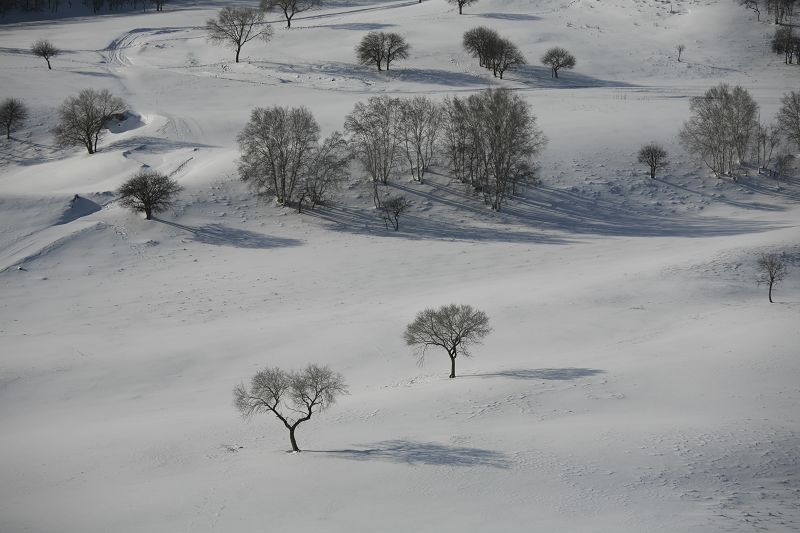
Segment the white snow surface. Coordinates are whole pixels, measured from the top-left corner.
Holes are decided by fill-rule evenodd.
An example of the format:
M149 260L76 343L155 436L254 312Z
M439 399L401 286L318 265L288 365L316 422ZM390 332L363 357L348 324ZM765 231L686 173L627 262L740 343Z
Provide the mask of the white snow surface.
M234 65L232 51L207 44L202 26L220 4L166 6L168 10L0 25L0 97L19 96L32 108L29 123L0 149L0 532L330 531L787 532L800 530L800 180L750 175L737 182L713 179L676 141L690 98L721 81L749 88L769 122L784 92L800 87L800 69L767 52L772 27L730 1L574 0L482 0L460 15L442 0L333 4L299 16L288 31L274 14L275 36L271 43L251 42ZM374 95L466 95L488 86L513 88L528 100L550 142L542 160L542 183L495 214L439 169L424 186L396 176L393 186L415 202L398 232L386 231L371 206L366 181L358 167L336 203L301 215L257 198L236 178L237 136L255 106L306 105L326 132L339 129L354 103ZM300 454L287 454L287 432L269 415L245 423L232 407L232 388L268 364L297 369L309 363L326 364L345 375L351 393L299 429ZM446 355L432 351L420 367L401 334L418 310L455 301L485 309L495 330L450 380ZM97 155L55 146L50 133L60 101L84 87L107 88L129 102L131 114L108 132ZM175 209L150 222L117 206L113 190L143 165L173 175L185 188ZM460 49L462 32L483 23L518 43L531 65L496 81ZM382 74L354 64L353 48L365 31L400 31L412 45L411 58ZM784 251L791 271L769 305L764 287L756 286L756 256L764 251ZM662 141L672 155L672 165L653 181L634 160L641 142ZM564 45L578 56L577 68L554 81L537 60L552 45ZM43 36L65 50L50 70L25 50ZM680 41L687 46L680 64L673 49Z

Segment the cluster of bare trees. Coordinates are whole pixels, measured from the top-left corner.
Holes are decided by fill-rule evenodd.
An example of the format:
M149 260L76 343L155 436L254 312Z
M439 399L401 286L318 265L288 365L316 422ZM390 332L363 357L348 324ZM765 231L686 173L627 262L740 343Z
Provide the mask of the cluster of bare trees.
M798 0L739 0L739 3L746 8L752 10L757 16L759 22L763 10L774 17L774 24L782 24L786 23L790 24L794 11L798 4Z
M381 71L384 63L387 71L390 69L390 64L394 61L408 58L409 54L410 46L401 35L393 32L376 32L372 31L365 35L355 49L358 62L363 65L376 65L378 71Z
M789 64L796 63L800 66L800 35L795 34L791 25L777 27L771 42L771 47L772 51L784 57L785 64Z
M507 39L501 37L496 31L486 27L480 26L467 31L463 36L463 46L466 51L478 59L480 66L492 70L494 76L502 79L505 71L526 63L524 56L516 45Z
M679 135L682 143L688 151L699 156L708 167L717 177L730 176L736 179L738 170L748 162L755 162L759 171L765 170L772 174L783 172L791 156L788 152L776 153L782 145L795 144L800 145L800 93L792 92L785 94L774 125L761 124L759 117L759 107L747 90L739 86L731 87L725 83L708 89L704 95L692 98L690 104L691 117L685 124Z
M152 7L157 11L162 11L163 7L167 0L82 0L82 5L91 8L93 13L97 14L104 10L111 11L119 11L127 8L147 10L148 7ZM64 4L61 0L0 0L0 16L4 15L8 12L15 10L26 12L40 12L47 11L53 13L57 13ZM67 0L66 4L70 7L73 5L72 0Z
M523 186L536 183L536 158L546 145L547 139L538 127L529 105L518 94L502 89L489 89L465 98L453 97L445 100L442 142L442 148L454 177L483 195L485 201L492 209L500 210L505 199L516 194Z
M320 143L319 126L311 112L305 107L290 108L275 106L268 108L257 108L252 112L250 120L238 137L241 153L239 165L239 174L242 180L250 184L260 193L273 196L280 205L295 205L300 211L305 201L313 206L324 202L330 193L346 180L349 155L346 143L339 132L334 132Z

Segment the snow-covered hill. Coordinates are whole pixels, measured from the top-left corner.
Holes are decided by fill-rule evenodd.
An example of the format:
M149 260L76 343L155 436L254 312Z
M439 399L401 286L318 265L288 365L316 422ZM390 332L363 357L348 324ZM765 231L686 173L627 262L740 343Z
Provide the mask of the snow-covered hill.
M482 0L460 15L442 0L334 4L298 17L289 31L277 19L273 41L245 45L242 63L206 42L203 24L215 11L212 6L0 25L0 97L19 96L31 107L32 119L12 140L0 143L0 532L247 531L490 531L651 532L794 531L800 528L800 327L800 180L748 176L736 183L713 178L677 144L677 131L688 116L688 99L720 81L747 86L768 122L784 92L800 87L800 70L766 51L771 25L757 22L733 1ZM415 202L398 232L387 231L375 213L359 170L335 204L300 215L255 198L236 177L237 136L254 106L306 105L327 133L339 128L354 104L373 95L468 94L488 86L512 88L526 97L550 141L542 159L542 184L495 214L441 171L421 186L400 175L392 185ZM297 369L310 362L327 364L346 375L351 394L298 430L302 454L287 454L287 434L270 416L243 423L231 404L233 387L267 364ZM488 312L494 331L471 359L459 360L460 378L448 380L446 356L432 351L420 367L401 334L419 309L453 302L470 303ZM111 129L96 155L55 147L49 131L62 98L88 87L107 88L130 103L130 115ZM113 190L143 165L172 174L185 188L175 209L148 222L116 205ZM461 33L483 23L517 43L531 64L497 81L461 50ZM353 47L372 29L397 30L412 44L411 58L388 73L354 65ZM755 258L763 251L784 251L791 269L772 306L756 283ZM652 139L665 144L673 162L659 180L649 180L634 158L639 145ZM537 60L552 45L566 45L579 58L576 69L554 81ZM64 49L50 71L25 49L43 36ZM687 45L682 63L674 57L677 43Z

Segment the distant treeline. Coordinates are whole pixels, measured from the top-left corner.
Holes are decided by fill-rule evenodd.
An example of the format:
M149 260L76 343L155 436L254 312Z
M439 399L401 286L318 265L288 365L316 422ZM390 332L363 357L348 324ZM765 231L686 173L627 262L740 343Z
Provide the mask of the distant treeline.
M145 10L151 7L160 12L167 0L0 0L0 16L15 10L23 12L42 12L57 13L64 10L72 10L75 5L84 6L96 14L103 12L110 12L131 9L140 9Z

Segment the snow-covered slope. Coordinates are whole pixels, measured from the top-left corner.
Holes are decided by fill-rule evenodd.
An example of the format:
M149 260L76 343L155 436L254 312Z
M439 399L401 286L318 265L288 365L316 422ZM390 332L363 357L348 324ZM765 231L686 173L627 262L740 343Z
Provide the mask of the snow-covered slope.
M297 18L291 31L277 26L271 43L249 42L238 65L229 50L209 46L202 28L213 7L0 25L0 94L23 98L33 111L27 127L0 145L0 531L397 531L563 531L567 532L790 531L800 529L800 328L799 181L750 176L736 183L712 179L677 144L676 133L688 114L688 98L721 81L746 85L769 120L783 93L800 85L800 71L766 52L770 25L757 23L733 1L482 0L459 15L443 0L332 5ZM255 198L236 178L236 136L254 106L307 105L327 132L339 129L354 103L375 94L468 94L488 86L515 88L529 101L550 141L542 162L542 185L495 214L442 173L420 186L400 175L393 184L415 203L398 232L386 231L374 212L359 170L336 204L300 215ZM328 364L345 375L351 394L298 430L302 454L286 454L288 435L270 416L243 423L231 405L233 387L267 364L297 369L310 362ZM445 355L433 351L419 367L401 332L418 310L451 302L470 303L488 312L494 331L471 359L459 360L459 379L448 380ZM106 88L128 100L132 114L108 133L97 155L54 146L49 132L60 100L86 86ZM174 210L148 222L116 205L112 191L143 165L171 174L186 188ZM461 33L483 23L518 43L531 65L496 81L461 50ZM366 31L397 30L412 43L412 57L387 74L354 65L352 48ZM785 251L790 273L771 306L755 279L759 252ZM649 180L634 158L641 142L662 141L671 153L672 165L659 180ZM553 44L567 46L579 57L577 69L554 81L536 59ZM65 50L50 72L23 49L44 36ZM685 43L684 61L677 63L674 46Z

